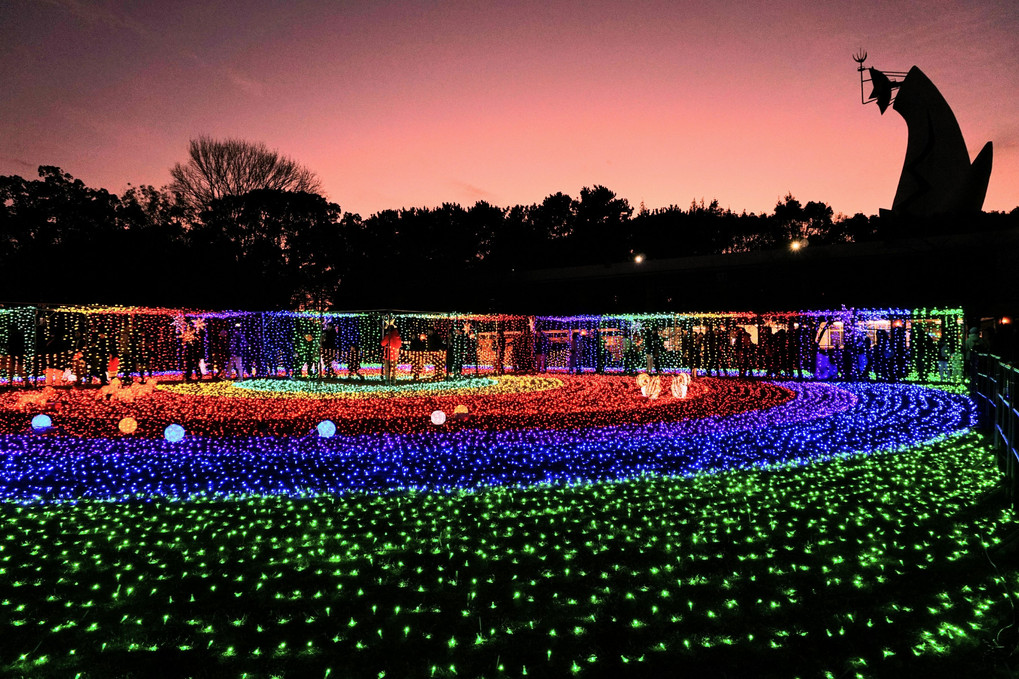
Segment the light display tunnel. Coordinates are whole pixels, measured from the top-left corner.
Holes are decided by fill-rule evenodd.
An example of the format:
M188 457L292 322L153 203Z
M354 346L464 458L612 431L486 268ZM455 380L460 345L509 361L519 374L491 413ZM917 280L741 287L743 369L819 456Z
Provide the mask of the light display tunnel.
M485 375L559 373L635 374L688 372L694 375L893 382L902 381L961 383L964 317L960 309L843 309L838 311L677 313L586 316L539 316L449 313L423 313L382 310L362 312L254 312L128 307L38 307L0 308L0 384L19 385L26 381L103 382L117 375L129 380L153 375L190 380L205 378L278 378L426 380L455 380Z

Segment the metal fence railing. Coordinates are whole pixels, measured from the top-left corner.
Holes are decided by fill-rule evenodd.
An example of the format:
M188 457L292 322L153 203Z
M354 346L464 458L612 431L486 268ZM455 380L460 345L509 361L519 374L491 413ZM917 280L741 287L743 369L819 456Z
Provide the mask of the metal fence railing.
M1019 382L1019 368L1003 361L998 356L973 352L969 358L968 367L974 399L978 409L978 427L991 434L993 449L996 455L999 469L1005 476L1008 501L1014 509L1019 509L1019 442L1016 437L1019 430L1019 405L1016 401L1016 387Z

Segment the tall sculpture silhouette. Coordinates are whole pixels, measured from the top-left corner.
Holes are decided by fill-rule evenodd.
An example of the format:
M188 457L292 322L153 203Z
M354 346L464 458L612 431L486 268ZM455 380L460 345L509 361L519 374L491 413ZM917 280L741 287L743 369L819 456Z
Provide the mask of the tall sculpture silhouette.
M987 142L972 163L957 120L943 96L925 74L914 65L908 72L882 71L872 67L865 69L866 51L855 55L861 82L861 100L864 105L875 101L882 115L889 105L906 120L908 134L906 155L891 211L894 216L921 218L941 216L956 216L981 212L992 166L992 142ZM864 96L864 85L869 82L873 86L869 97Z

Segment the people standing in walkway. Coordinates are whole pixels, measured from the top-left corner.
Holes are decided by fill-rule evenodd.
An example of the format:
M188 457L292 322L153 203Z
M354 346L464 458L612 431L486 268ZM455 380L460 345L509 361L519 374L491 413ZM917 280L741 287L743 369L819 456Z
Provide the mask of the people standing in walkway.
M937 346L938 358L937 357L939 380L945 382L949 381L951 377L951 350L947 334L943 334L940 339Z
M335 324L332 320L326 320L323 329L321 347L321 360L324 370L324 376L335 377L335 371L333 365L339 361L337 340L338 336Z
M109 380L107 372L112 351L111 341L104 327L100 326L92 328L84 353L86 366L84 384L90 383L92 378L98 379L101 385L107 385Z
M390 320L387 324L384 330L381 345L383 349L383 367L382 378L387 384L391 384L395 379L396 372L402 341L399 331L396 326L394 321Z
M536 371L539 373L545 373L547 369L547 356L549 349L549 340L543 329L539 328L536 330L535 343L535 353Z
M975 375L979 365L979 355L987 352L987 343L983 338L980 331L977 327L971 327L963 346L964 350L964 357L966 362L969 367L969 377Z
M192 377L197 381L201 381L202 377L201 368L201 362L204 352L204 330L197 326L194 330L186 330L182 335L182 339L184 347L184 373L183 378L186 383L192 381Z
M581 363L580 336L580 330L574 329L570 331L569 345L570 349L568 372L571 374L579 374L582 372Z
M646 358L647 370L649 374L653 371L656 374L661 374L661 355L664 350L664 345L658 330L654 325L649 323L644 329L644 350Z
M21 387L29 387L28 374L25 361L26 349L26 341L25 334L16 317L11 317L7 333L7 348L3 366L8 380L8 385L13 388L15 384L15 375L21 375Z
M246 346L244 334L244 330L240 322L235 322L227 331L228 335L226 342L229 354L229 359L224 371L223 378L229 380L234 372L236 373L236 379L240 380L244 379L244 357Z
M408 349L411 367L411 373L413 381L418 381L422 375L426 358L427 346L427 336L424 332L416 334L411 340Z
M496 361L494 366L496 375L503 375L505 367L505 358L507 343L507 339L505 333L504 323L496 321L497 328L495 342L495 357Z
M426 349L428 360L433 364L434 376L437 379L445 379L447 346L434 326L428 329L426 337Z

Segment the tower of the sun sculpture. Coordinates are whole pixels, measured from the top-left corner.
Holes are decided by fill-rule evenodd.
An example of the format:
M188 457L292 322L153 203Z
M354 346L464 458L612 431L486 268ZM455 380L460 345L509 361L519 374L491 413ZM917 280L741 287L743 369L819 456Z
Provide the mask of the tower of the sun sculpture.
M958 123L948 103L927 76L914 65L908 72L886 71L863 67L867 54L863 52L854 56L861 78L861 100L864 104L876 102L881 114L890 106L906 120L908 132L907 147L902 171L891 209L892 215L916 218L965 215L980 212L985 197L992 165L992 142L987 142L972 163ZM873 86L869 97L864 96L864 85L869 82Z

